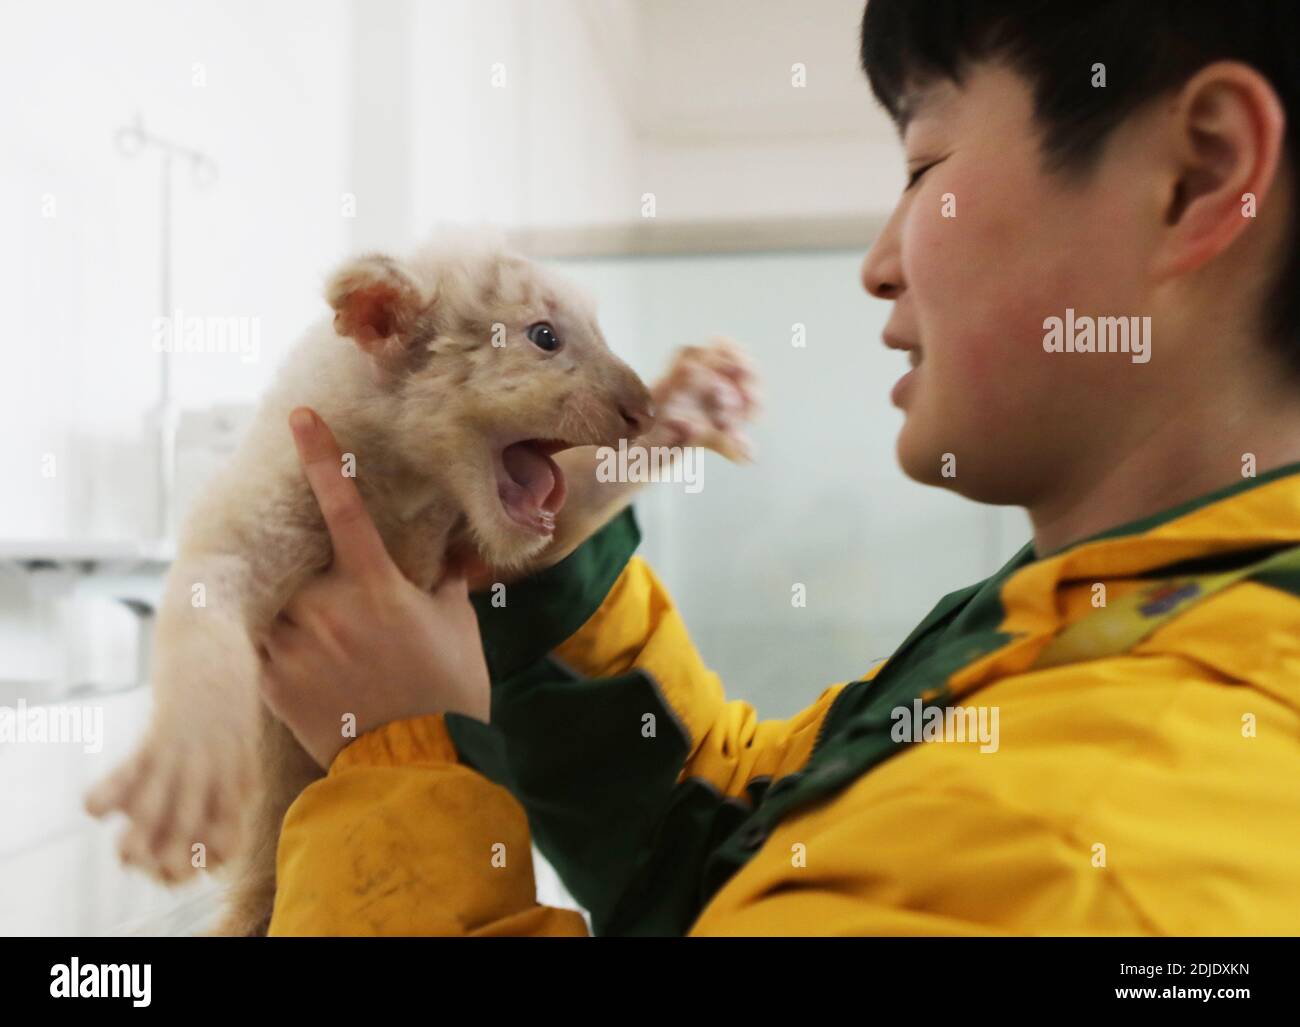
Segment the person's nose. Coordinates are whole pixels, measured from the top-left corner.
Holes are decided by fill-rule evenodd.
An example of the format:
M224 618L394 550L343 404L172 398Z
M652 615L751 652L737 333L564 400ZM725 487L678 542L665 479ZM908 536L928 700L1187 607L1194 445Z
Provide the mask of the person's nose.
M898 215L897 209L884 227L864 258L861 269L861 281L866 292L877 298L891 300L897 299L905 287L903 280L897 225Z

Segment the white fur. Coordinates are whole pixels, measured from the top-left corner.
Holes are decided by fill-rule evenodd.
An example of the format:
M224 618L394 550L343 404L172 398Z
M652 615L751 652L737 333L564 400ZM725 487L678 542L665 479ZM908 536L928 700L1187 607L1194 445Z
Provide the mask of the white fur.
M466 539L495 567L519 567L549 543L506 517L496 492L497 459L504 445L528 438L558 438L579 446L614 445L649 425L649 397L643 384L604 344L590 299L559 278L507 251L498 237L442 235L405 262L373 255L350 261L332 277L326 291L336 315L313 326L293 349L233 460L211 484L185 524L159 616L154 659L155 712L145 745L87 798L92 813L121 809L131 817L122 855L164 880L178 881L195 873L195 852L203 852L207 868L232 862L238 875L222 933L264 932L273 902L276 841L287 805L321 771L258 702L257 638L303 581L329 563L329 539L298 463L287 422L291 408L310 405L329 424L345 453L355 454L358 485L394 559L414 582L428 588L440 577L448 546ZM526 328L539 320L554 324L565 343L556 353L544 353L529 341ZM493 325L504 326L505 346L492 346ZM201 585L205 605L194 605Z

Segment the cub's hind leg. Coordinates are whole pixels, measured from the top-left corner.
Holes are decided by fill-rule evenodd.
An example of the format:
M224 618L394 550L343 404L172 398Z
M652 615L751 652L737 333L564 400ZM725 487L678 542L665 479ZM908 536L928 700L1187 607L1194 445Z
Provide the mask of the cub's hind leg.
M263 782L258 799L251 810L247 832L248 844L233 872L222 919L213 933L228 936L260 936L266 934L274 907L278 842L284 817L292 803L305 788L323 775L323 771L299 744L290 731L263 707L259 755Z

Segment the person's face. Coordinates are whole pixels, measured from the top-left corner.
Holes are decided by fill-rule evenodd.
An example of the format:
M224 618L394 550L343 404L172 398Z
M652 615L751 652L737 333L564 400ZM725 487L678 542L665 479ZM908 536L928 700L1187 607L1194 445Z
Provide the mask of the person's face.
M1141 393L1140 375L1149 369L1124 353L1046 353L1044 319L1074 309L1077 316L1126 316L1142 314L1144 251L1140 187L1124 178L1124 141L1111 141L1092 173L1076 184L1043 169L1029 86L1017 74L997 66L979 66L966 77L962 88L942 83L922 93L903 138L909 174L928 168L908 186L862 267L862 281L868 292L895 304L884 334L889 343L915 348L916 369L892 397L906 415L896 448L906 474L985 502L1031 505L1087 446L1089 436L1115 425L1106 412Z

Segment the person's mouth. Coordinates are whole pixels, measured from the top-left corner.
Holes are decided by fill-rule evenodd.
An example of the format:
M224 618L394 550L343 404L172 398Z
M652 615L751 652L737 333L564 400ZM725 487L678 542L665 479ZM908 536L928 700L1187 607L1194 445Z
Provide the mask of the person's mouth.
M913 387L917 375L917 371L922 361L922 351L920 346L886 333L882 338L887 348L906 351L910 367L909 371L898 380L891 391L891 400L896 406L900 406Z
M530 438L507 445L497 454L494 461L499 498L506 515L517 524L543 535L554 533L556 515L562 506L566 495L566 485L563 473L551 456L555 453L573 446L565 440Z

